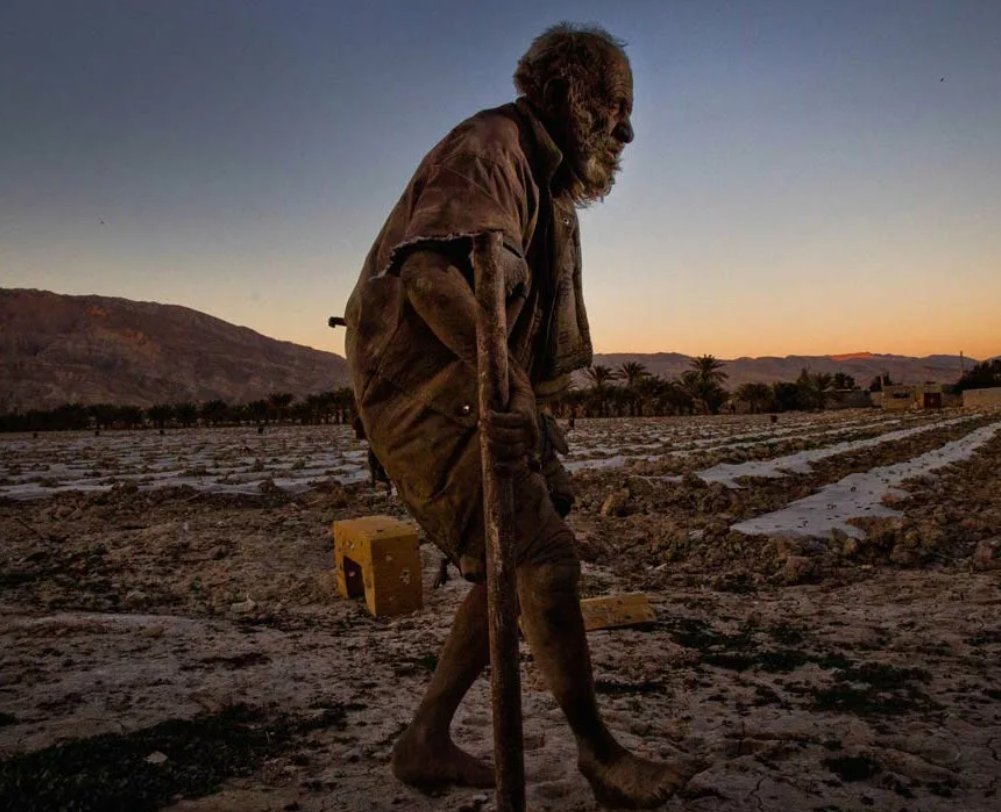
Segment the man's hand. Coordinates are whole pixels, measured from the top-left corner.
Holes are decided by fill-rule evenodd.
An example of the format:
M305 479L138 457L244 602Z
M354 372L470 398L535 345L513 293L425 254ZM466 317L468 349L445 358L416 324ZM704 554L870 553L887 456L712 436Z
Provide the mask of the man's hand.
M499 469L510 473L524 464L527 456L536 454L539 442L539 432L535 396L525 373L509 358L509 401L507 411L491 411L485 427Z

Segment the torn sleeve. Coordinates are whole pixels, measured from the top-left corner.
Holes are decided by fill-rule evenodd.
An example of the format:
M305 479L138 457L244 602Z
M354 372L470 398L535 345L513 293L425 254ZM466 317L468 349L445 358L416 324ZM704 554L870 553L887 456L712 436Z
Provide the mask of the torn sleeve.
M528 195L516 169L472 154L460 153L431 166L426 176L415 184L408 217L402 236L390 250L386 264L379 275L397 275L408 257L416 251L433 250L442 253L458 265L471 281L471 257L473 237L491 231L501 232L503 238L504 256L500 258L509 295L520 285L528 285L528 273L524 258L524 248L528 226Z

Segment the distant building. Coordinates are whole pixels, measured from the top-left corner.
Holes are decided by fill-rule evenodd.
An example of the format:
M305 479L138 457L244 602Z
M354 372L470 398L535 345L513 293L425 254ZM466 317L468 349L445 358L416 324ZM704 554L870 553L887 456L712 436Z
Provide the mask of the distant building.
M909 385L895 384L883 385L881 397L881 405L883 410L892 411L896 411L909 410L915 407L915 394L914 387Z
M924 384L914 387L915 403L915 407L919 409L939 409L943 407L944 403L944 392L942 384Z
M1001 387L991 387L993 388L973 389L965 390L962 394L962 403L964 407L978 408L996 406L1001 406Z
M914 409L939 409L947 407L957 407L964 405L960 397L954 392L952 387L937 383L927 383L918 385L898 384L884 385L882 392L881 405L884 410L894 411Z

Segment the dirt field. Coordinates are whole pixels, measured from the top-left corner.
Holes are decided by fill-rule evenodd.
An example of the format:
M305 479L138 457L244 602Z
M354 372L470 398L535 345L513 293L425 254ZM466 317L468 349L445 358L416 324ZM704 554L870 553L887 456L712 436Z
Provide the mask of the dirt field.
M965 411L891 416L868 410L796 415L580 421L569 436L579 499L574 514L588 596L643 589L652 598L658 619L651 625L590 634L601 704L614 730L637 751L665 759L682 750L711 764L667 810L996 810L1001 804L1001 413ZM332 520L376 513L404 516L395 496L367 484L363 449L343 427L289 427L258 434L252 429L0 436L0 809L473 810L493 807L493 794L455 788L426 795L394 781L388 766L390 747L417 703L465 586L457 577L432 590L439 555L423 544L425 610L383 621L333 593L329 527ZM586 782L576 773L573 743L524 646L522 651L529 806L534 810L594 810ZM455 740L479 756L490 754L488 681L481 678L458 713Z

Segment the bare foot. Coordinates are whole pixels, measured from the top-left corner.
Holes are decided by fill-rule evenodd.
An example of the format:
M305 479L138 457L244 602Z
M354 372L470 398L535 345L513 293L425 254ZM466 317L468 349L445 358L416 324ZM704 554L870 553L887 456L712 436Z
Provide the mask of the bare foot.
M596 799L603 806L612 808L649 809L659 805L684 786L701 768L694 763L683 762L676 765L654 762L634 755L624 749L620 749L612 756L602 761L582 752L578 762L579 769L589 782Z
M406 784L423 787L451 784L480 788L492 788L495 784L494 770L491 765L466 753L447 738L437 744L423 741L408 728L397 741L393 749L392 768L395 777Z

